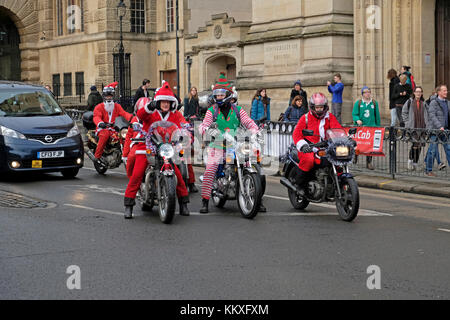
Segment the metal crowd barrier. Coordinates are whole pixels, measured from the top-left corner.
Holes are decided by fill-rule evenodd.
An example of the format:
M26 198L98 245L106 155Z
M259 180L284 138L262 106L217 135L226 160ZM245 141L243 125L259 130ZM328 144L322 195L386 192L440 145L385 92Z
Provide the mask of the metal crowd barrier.
M371 172L390 176L395 179L396 176L427 177L425 174L427 152L431 144L433 137L436 137L439 151L439 161L447 166L443 169L439 170L437 161L434 158L433 165L433 172L437 178L449 180L450 176L449 160L446 155L442 146L450 142L450 130L445 130L447 131L385 127L385 131L383 147L383 152L385 156L377 156L372 158L373 170L367 169L367 157L361 155L351 166L351 170L359 172ZM293 142L292 134L297 123L277 122L265 122L265 128L267 133L264 138L265 142L263 152L263 156L278 161L279 158L286 153L288 148ZM66 113L73 119L80 122L85 111L73 109L65 109ZM409 161L413 146L417 151L418 162L416 166L412 165ZM195 124L200 124L197 120Z

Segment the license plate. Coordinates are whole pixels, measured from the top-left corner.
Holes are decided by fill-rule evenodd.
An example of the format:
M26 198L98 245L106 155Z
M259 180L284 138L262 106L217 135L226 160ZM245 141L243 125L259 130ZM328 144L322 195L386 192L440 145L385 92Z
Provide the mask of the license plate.
M33 161L32 162L32 168L35 169L41 169L43 165L42 166L43 161L41 160L35 160Z
M38 159L44 159L59 158L63 158L64 156L64 151L48 151L44 152L38 152Z

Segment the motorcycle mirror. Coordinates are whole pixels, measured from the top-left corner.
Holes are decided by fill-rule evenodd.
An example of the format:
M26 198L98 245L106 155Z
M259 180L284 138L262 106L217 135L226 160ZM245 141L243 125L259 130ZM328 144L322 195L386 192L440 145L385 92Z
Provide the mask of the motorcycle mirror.
M353 135L357 133L357 128L351 128L349 131L349 135Z
M310 130L305 130L307 129L303 130L302 131L303 136L307 137L308 136L314 136L314 131Z

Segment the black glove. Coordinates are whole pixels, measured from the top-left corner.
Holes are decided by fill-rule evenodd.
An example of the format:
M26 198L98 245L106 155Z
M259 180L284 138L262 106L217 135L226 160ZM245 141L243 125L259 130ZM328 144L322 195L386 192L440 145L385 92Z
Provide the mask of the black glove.
M153 111L157 108L156 107L157 101L154 100L152 101L151 102L147 104L147 109L152 112Z
M355 149L357 146L357 142L355 140L351 139L349 139Z
M107 128L107 124L102 122L103 123L101 123L97 126L102 129L106 129Z
M303 153L312 153L313 151L311 147L309 146L311 145L306 144L302 146L300 151Z

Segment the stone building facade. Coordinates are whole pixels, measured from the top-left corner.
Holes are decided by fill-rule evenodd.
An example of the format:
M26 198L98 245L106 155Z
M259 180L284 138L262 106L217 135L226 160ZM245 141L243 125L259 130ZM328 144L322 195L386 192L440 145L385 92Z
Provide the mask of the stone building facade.
M226 71L239 90L241 103L248 107L257 88L266 87L272 99L272 114L275 118L286 109L290 91L295 80L300 79L309 94L316 91L327 93L325 85L339 71L347 88L344 95L344 122L350 122L352 105L364 85L371 87L375 97L381 103L383 118L389 118L387 70L391 68L399 70L402 65L410 65L417 83L423 86L427 96L438 83L450 83L450 1L439 0L228 0L225 4L218 0L179 0L179 14L180 95L184 96L188 89L188 80L201 91L209 89L221 71ZM86 94L90 85L99 85L114 81L113 54L118 52L119 26L116 9L119 0L0 0L0 77L44 84L61 83L60 96ZM175 0L124 0L128 10L123 22L125 52L131 54L131 89L137 89L144 78L149 78L156 88L164 78L176 88L176 67ZM192 59L191 68L185 62L186 58ZM79 83L86 85L78 88Z

